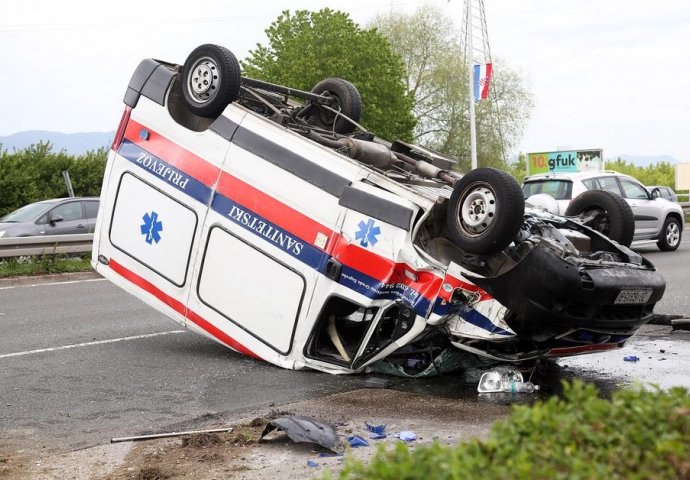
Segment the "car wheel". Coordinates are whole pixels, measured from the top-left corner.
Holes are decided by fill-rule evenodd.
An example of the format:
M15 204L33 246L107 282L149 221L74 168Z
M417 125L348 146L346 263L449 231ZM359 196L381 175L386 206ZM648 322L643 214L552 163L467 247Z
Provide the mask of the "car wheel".
M241 72L239 63L231 51L221 46L209 44L205 44L192 51L185 61L182 71L181 81L179 83L186 106L191 113L205 117L216 117L222 113L227 105L238 99L240 87Z
M310 91L313 93L333 97L335 101L335 106L331 107L335 110L339 110L342 114L357 122L360 120L362 107L361 97L359 92L353 84L345 80L338 78L332 77L321 81ZM344 134L351 133L356 129L356 125L344 118L340 117L335 113L323 107L317 106L317 111L316 120L322 127L333 130L338 133Z
M681 239L682 233L681 225L679 220L673 217L667 217L664 223L660 238L657 242L659 249L663 251L674 251L679 247Z
M502 250L514 240L523 223L524 218L524 198L521 188L514 178L502 171L491 168L480 168L471 171L460 179L455 185L447 207L447 227L452 240L463 250L472 254L491 254Z
M603 234L622 245L629 247L633 239L635 226L632 208L621 196L611 192L600 190L591 190L581 194L571 202L565 212L565 216L576 217L585 225Z

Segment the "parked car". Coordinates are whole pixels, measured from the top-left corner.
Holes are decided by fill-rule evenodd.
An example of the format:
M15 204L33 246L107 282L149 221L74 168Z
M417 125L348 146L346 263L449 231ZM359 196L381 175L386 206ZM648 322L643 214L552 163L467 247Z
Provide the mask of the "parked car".
M125 109L107 161L91 264L103 276L185 326L235 350L289 369L311 368L332 373L357 373L382 360L409 369L426 364L434 372L445 363L428 361L455 352L470 357L515 363L620 348L650 318L665 289L665 280L647 259L577 221L525 206L520 185L505 172L484 167L462 175L450 170L456 161L422 146L378 138L359 124L362 103L356 87L343 79L326 78L308 92L244 77L231 51L217 45L204 45L194 50L182 65L150 59L142 61L134 73L124 97Z
M659 248L666 251L676 250L680 246L684 223L684 215L682 209L678 204L661 197L656 197L635 178L613 171L587 171L574 173L556 173L536 174L525 178L522 187L525 198L542 193L552 196L556 201L558 208L554 213L567 216L589 214L592 219L591 209L585 209L576 198L586 192L589 198L594 190L613 193L616 197L609 195L598 195L602 203L598 209L614 215L616 210L620 210L615 202L618 196L622 197L632 209L634 220L634 231L631 235L625 234L615 239L629 245L631 241L648 240L656 240ZM605 228L605 222L595 218L593 221ZM585 203L592 204L589 199Z
M94 232L99 205L99 197L75 197L73 198L62 198L45 200L24 206L0 218L0 238L7 237L23 237L28 236L90 233Z
M678 198L674 190L669 187L665 186L646 186L647 190L650 192L653 197L660 197L672 202L678 203ZM656 190L659 193L655 193Z

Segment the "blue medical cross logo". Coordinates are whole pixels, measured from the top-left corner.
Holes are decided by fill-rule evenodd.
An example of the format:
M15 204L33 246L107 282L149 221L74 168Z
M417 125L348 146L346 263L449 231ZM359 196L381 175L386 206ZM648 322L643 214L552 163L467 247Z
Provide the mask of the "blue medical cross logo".
M153 211L150 214L146 212L142 218L144 222L140 227L141 234L145 236L145 241L149 244L158 243L161 239L160 233L163 229L162 221L159 221L157 212Z
M359 231L356 232L355 237L356 240L361 240L359 244L367 249L370 243L373 247L378 241L377 237L381 232L380 227L374 225L374 219L369 218L367 222L361 221L358 223Z

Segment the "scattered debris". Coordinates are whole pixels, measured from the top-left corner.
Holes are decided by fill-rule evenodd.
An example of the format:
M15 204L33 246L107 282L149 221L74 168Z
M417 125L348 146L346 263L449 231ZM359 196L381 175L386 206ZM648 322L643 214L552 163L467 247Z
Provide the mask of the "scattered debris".
M342 452L338 453L330 452L323 452L319 454L320 459L321 458L325 458L338 457L344 456L344 453Z
M277 429L285 432L290 439L297 443L314 443L335 452L342 450L339 446L336 432L333 426L319 421L311 417L299 416L294 415L292 416L283 416L272 420L267 424L260 437L260 442L269 433Z
M494 370L483 373L480 378L477 390L480 393L509 392L513 389L509 388L512 383L523 383L523 377L520 371L509 369L494 369Z
M638 356L634 355L631 355L624 357L624 361L629 362L637 362L641 359Z
M402 431L400 432L395 434L395 437L398 438L403 441L408 442L413 441L417 439L417 436L415 432L411 431Z
M386 425L385 424L377 425L373 425L369 422L365 422L366 429L370 432L376 434L384 434L385 432Z
M363 438L357 435L352 435L347 437L347 440L351 448L356 448L370 446L370 444Z
M131 441L138 441L155 439L189 435L208 433L225 433L230 432L234 429L230 427L226 427L224 428L210 429L193 431L175 432L156 434L144 435L127 437L113 438L111 439L111 443Z
M307 463L308 466L311 467L318 467L319 464L316 462L312 460L308 460Z

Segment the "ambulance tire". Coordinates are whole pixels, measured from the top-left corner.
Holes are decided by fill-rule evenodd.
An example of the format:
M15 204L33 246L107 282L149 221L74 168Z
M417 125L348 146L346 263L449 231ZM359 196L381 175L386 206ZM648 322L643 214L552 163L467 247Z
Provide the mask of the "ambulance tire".
M462 177L455 185L447 207L447 227L451 238L457 246L469 254L488 255L501 251L513 241L523 225L525 204L522 190L514 178L503 171L491 168L480 168L471 171Z
M319 82L310 92L335 98L335 106L331 107L358 123L361 117L362 105L360 93L354 85L346 80L334 77L330 77ZM343 117L337 118L337 114L323 107L316 105L318 113L313 118L319 126L343 134L353 133L357 126Z
M583 193L572 200L565 212L565 216L577 217L582 223L624 246L629 247L633 239L635 226L633 210L623 197L611 192L600 190L591 190Z
M203 117L216 118L224 111L227 106L239 97L241 77L241 71L239 63L233 53L224 47L211 44L198 46L187 58L182 69L181 80L178 84L181 88L186 107L192 113Z

